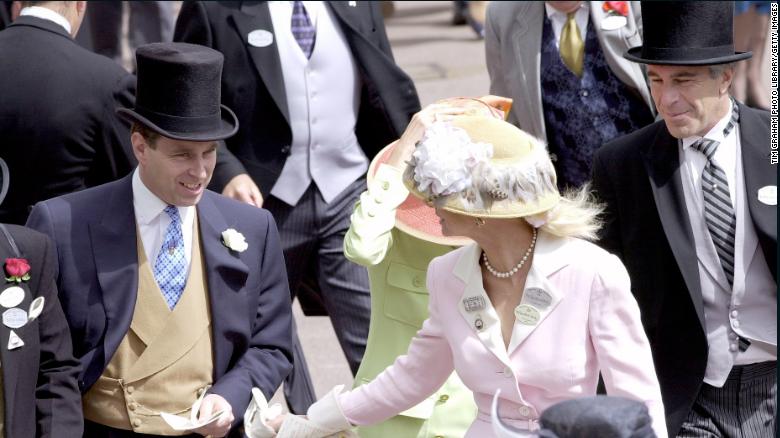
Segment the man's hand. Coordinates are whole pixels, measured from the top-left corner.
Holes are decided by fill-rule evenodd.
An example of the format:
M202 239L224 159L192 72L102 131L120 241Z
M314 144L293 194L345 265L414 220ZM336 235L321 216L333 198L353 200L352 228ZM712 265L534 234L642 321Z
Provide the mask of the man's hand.
M197 417L199 421L203 421L211 417L212 414L222 410L223 414L216 421L193 430L193 432L200 434L204 436L209 436L219 438L226 436L234 419L231 405L221 396L213 393L205 396L202 401Z
M249 175L245 174L239 174L230 180L228 184L224 188L222 194L233 199L253 205L259 208L263 206L263 197L259 189Z

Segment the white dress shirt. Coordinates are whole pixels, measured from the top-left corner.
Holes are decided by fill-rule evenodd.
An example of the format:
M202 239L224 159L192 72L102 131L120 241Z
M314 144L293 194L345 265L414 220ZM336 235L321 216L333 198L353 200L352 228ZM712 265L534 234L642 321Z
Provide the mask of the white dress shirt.
M546 14L551 23L555 38L554 39L556 47L558 49L562 30L568 18L566 13L560 12L545 2L545 8ZM579 29L581 38L584 45L587 33L587 27L589 20L589 2L583 1L580 5L575 14L575 21Z
M138 232L141 238L146 256L153 271L156 259L162 246L167 228L171 222L170 217L164 210L168 205L150 191L141 180L137 167L132 178L133 205ZM186 273L188 277L191 262L193 229L196 210L194 206L183 207L177 206L182 222L182 232L184 243L184 252L187 265Z
M717 387L722 387L733 366L776 360L776 287L757 241L755 230L747 207L743 168L741 160L741 145L738 125L725 139L722 132L731 118L733 108L703 137L720 142L712 159L725 173L728 181L730 197L737 221L736 225L734 278L733 285L729 286L707 227L704 215L704 198L700 179L708 158L691 146L702 137L693 136L680 140L680 154L682 185L695 243L709 350L704 382ZM744 352L739 351L738 344L739 335L752 343Z
M68 34L71 34L71 25L67 19L62 15L52 10L45 7L33 6L23 8L20 12L20 16L32 16L54 22L64 28Z

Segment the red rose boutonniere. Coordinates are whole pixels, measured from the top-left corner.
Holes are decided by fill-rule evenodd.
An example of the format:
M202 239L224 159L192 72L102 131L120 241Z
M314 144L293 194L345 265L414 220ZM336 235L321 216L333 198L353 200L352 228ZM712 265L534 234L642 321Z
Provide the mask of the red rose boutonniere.
M617 15L625 17L628 16L629 10L628 1L604 1L602 7L603 10L608 16Z
M24 281L28 281L30 278L29 272L31 268L27 260L22 258L6 258L5 265L6 281L11 282L20 283Z

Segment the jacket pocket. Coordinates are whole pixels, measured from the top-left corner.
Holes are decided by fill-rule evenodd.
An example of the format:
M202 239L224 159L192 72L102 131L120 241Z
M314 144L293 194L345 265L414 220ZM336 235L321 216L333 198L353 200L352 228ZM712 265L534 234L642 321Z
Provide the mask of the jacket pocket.
M424 321L428 316L428 293L426 289L426 275L425 271L401 264L393 262L388 269L386 281L388 286L383 305L384 312L387 317L419 329Z

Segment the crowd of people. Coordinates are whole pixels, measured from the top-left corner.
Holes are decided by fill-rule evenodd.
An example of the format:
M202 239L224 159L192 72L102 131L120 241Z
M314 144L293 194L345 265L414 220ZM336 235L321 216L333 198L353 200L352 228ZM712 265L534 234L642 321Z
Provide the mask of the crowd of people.
M0 249L6 284L0 288L0 437L320 437L356 435L362 437L773 437L777 429L777 166L770 161L770 117L763 107L752 48L761 37L734 32L744 14L761 14L765 6L730 2L472 2L470 16L479 18L491 88L482 98L452 97L421 107L413 81L394 61L380 2L183 2L176 21L142 20L131 74L123 68L115 21L91 20L92 35L113 35L92 52L74 41L90 7L104 16L121 17L117 4L77 1L23 1L0 4ZM318 400L290 308L297 297L308 314L328 314L355 379L352 389L337 387ZM134 13L148 9L172 18L168 2L137 2ZM282 386L289 414L268 402Z

